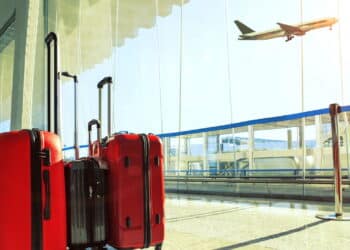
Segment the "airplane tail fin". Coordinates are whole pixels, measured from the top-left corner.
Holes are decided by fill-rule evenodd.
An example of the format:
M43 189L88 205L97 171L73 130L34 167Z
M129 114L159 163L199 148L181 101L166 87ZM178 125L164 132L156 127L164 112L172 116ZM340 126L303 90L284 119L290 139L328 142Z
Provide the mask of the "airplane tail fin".
M255 31L247 26L241 22L237 20L234 21L237 26L243 35L244 34L255 32Z

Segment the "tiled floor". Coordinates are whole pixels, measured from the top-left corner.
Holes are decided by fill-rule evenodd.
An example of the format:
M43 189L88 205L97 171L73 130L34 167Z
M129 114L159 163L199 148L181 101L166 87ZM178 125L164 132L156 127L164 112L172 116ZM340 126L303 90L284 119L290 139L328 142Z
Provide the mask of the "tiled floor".
M174 195L168 195L166 202L166 213L167 217L166 228L166 237L163 249L271 249L313 249L318 250L323 249L350 250L350 221L323 221L315 218L315 214L333 214L333 204L310 202L291 202L278 200L270 201L254 199L242 199L232 198ZM350 215L350 205L345 203L344 210L346 215Z

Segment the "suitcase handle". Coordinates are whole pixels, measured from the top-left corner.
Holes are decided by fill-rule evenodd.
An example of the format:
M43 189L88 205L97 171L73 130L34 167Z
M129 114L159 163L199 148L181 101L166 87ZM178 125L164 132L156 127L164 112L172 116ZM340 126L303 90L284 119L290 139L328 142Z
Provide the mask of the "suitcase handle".
M108 115L108 122L107 126L108 132L108 136L110 137L112 133L111 130L111 91L112 77L108 76L106 77L104 77L97 85L98 90L99 94L99 121L102 122L102 90L104 86L104 85L108 84L108 111L107 109Z
M77 75L73 75L68 72L64 71L66 72L61 72L61 75L66 77L71 78L74 80L74 141L75 159L78 160L79 158L79 150L78 131L78 116L77 118L78 110L78 98L77 93L78 83L78 79Z
M97 129L97 140L100 145L101 143L101 125L99 121L95 119L93 119L88 122L88 137L89 151L89 155L91 156L93 155L92 144L91 135L91 131L93 126L96 125Z
M73 78L74 82L74 83L78 83L78 80L77 75L73 75L68 72L65 71L60 73L62 74L60 75L65 76L71 78Z
M93 119L88 122L88 127L89 141L89 145L93 144L92 143L91 136L91 131L93 126L96 125L97 129L97 139L100 143L101 139L101 125L99 120Z
M105 77L97 84L97 88L101 89L106 84L112 83L112 77L108 76L109 77Z
M60 134L60 125L59 123L60 119L58 116L60 115L59 108L59 96L58 73L58 55L57 36L54 32L50 32L45 38L45 42L47 47L47 87L48 109L47 113L48 121L48 131L52 131L57 134ZM53 112L54 120L54 124L52 128L51 118L52 114L51 113L52 106L51 95L51 50L50 46L53 41L54 47L54 73L53 71L54 77L53 76L54 84L54 97L53 104L54 108Z

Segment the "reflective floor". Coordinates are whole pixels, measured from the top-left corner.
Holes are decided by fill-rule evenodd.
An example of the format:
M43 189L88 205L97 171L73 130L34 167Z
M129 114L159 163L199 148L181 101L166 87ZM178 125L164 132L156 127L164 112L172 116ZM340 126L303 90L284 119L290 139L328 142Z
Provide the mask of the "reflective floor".
M329 203L303 202L298 201L294 202L279 200L247 199L211 196L205 197L201 196L168 194L166 202L166 212L167 216L166 231L166 238L164 244L164 249L287 249L350 249L350 221L323 221L315 218L315 214L332 214L334 210L333 204ZM350 204L344 204L345 215L350 215Z

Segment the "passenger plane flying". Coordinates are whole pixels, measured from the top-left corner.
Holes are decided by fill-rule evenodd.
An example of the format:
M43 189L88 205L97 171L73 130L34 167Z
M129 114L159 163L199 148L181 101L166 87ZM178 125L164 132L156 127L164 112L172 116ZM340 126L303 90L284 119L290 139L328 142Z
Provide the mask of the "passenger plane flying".
M324 18L308 22L295 25L289 25L281 23L277 23L281 28L262 32L256 32L241 22L237 20L234 22L242 33L238 39L241 40L265 40L280 37L286 37L286 42L291 40L296 36L303 36L307 32L311 30L326 27L330 27L331 30L333 24L335 24L338 20L335 18Z

